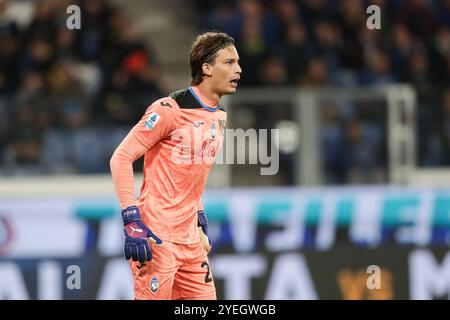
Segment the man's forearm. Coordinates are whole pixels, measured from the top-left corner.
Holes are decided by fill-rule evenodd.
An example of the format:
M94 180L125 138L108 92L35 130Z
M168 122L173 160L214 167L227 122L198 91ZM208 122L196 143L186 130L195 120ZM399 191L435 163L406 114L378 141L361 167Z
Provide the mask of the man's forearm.
M116 194L119 200L120 208L126 208L135 204L134 187L133 161L130 155L127 155L126 152L118 148L114 153L111 159L110 163L110 167Z
M120 206L122 209L130 206L135 205L134 183L133 162L138 159L146 152L147 148L130 132L115 151L110 161L110 168L116 193L119 200Z

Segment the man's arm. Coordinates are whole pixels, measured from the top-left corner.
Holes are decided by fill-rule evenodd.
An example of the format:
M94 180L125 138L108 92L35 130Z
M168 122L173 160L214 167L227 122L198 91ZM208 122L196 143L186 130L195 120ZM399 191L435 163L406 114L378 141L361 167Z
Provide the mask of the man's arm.
M110 161L110 167L115 189L119 200L124 227L123 231L125 236L124 247L125 258L144 263L152 259L152 251L147 239L149 239L157 244L161 244L162 240L157 237L142 221L139 209L135 204L134 189L134 185L133 162L138 159L157 143L169 135L172 130L176 127L176 111L172 107L169 109L166 104L161 103L164 99L156 102L150 106L144 116L139 122L129 133L115 151Z
M151 148L157 143L169 135L176 126L177 106L173 99L168 98L159 100L150 106L140 121L132 129L115 151L110 161L110 167L116 194L119 200L120 206L123 209L135 204L134 185L133 162L141 157ZM167 107L167 102L171 102L171 108Z
M121 209L123 209L135 205L134 184L133 162L140 158L148 149L146 145L142 144L132 130L125 138L115 151L110 162L110 167L114 185Z

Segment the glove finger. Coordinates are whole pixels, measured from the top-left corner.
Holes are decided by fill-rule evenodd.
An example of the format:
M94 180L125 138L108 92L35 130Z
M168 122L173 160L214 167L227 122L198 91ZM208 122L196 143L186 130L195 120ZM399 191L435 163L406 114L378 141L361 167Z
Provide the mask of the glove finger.
M144 245L146 244L142 245L140 249L141 249L142 253L142 260L143 258L142 262L140 259L141 263L146 263L144 262L148 261L148 254L147 254L148 252L146 247L148 246Z
M132 260L136 262L138 261L138 249L137 245L133 244L131 247L131 250Z
M149 231L148 234L148 238L154 243L159 245L162 244L162 240L153 233L154 232Z
M145 253L145 257L147 261L150 261L152 258L152 251L150 246L148 242L146 240L144 247Z
M142 263L146 263L144 262L151 260L149 259L148 258L148 252L150 252L150 249L148 245L148 241L146 241L140 245L139 246L139 261Z
M127 244L125 244L124 247L124 254L126 259L129 260L131 257L131 246Z
M145 251L144 246L144 244L138 244L137 247L138 260L140 263L144 263L145 262L144 257L144 252L145 254L144 249Z

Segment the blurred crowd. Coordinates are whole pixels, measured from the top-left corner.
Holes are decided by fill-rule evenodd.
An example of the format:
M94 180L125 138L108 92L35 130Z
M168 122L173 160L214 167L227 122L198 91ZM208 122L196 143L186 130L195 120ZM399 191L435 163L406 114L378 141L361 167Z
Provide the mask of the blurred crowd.
M11 1L0 0L0 154L2 173L31 173L103 172L108 170L108 159L127 128L142 116L149 102L161 97L161 84L159 80L159 67L148 47L144 45L134 25L124 13L103 0L66 1L44 0L22 2L34 5L29 22L23 25L4 15ZM69 16L66 12L67 6L78 4L82 13L82 29L69 30L65 23Z
M249 85L272 86L298 85L302 86L335 85L361 85L386 84L398 82L409 82L424 90L437 84L450 85L450 0L378 0L374 1L348 0L337 1L329 0L285 0L271 1L265 0L215 1L201 0L196 2L203 13L201 29L220 29L235 37L245 72L240 83ZM371 4L378 5L381 13L381 29L370 30L366 25L367 18L366 9Z
M418 164L426 166L450 166L450 0L340 0L279 0L275 1L263 0L196 0L197 9L202 16L199 29L219 29L228 33L236 39L243 69L240 85L271 87L290 86L304 87L337 86L365 86L404 83L412 84L417 90L419 99L418 118ZM330 101L322 105L322 159L327 183L357 183L386 181L386 114L378 110L384 106L373 102L371 106L357 104L341 106ZM381 30L369 29L366 24L369 14L365 12L369 5L377 5L380 9Z
M108 171L108 159L131 125L137 121L150 102L169 92L161 80L163 74L151 50L143 41L129 17L105 0L37 0L29 23L22 25L4 15L8 1L0 0L0 174L31 173L91 173ZM219 29L232 35L236 40L243 70L240 86L276 87L289 86L301 87L378 85L402 82L412 84L417 90L420 102L418 110L418 161L421 166L450 166L450 0L276 0L192 0L185 5L192 5L199 15L197 30ZM330 100L321 107L322 160L326 181L332 183L383 182L386 178L386 119L385 104L374 103L339 105ZM69 31L66 26L66 7L78 3L82 12L82 29ZM373 3L381 8L381 30L371 30L366 27L366 7ZM269 113L267 117L275 122L282 112L274 111L275 115ZM257 121L265 121L256 114Z

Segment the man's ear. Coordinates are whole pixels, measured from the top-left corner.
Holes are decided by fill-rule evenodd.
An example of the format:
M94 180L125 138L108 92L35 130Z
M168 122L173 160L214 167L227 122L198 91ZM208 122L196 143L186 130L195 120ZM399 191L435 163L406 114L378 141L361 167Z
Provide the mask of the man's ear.
M204 63L202 66L202 70L204 75L208 76L212 76L212 69L210 64L208 63Z

